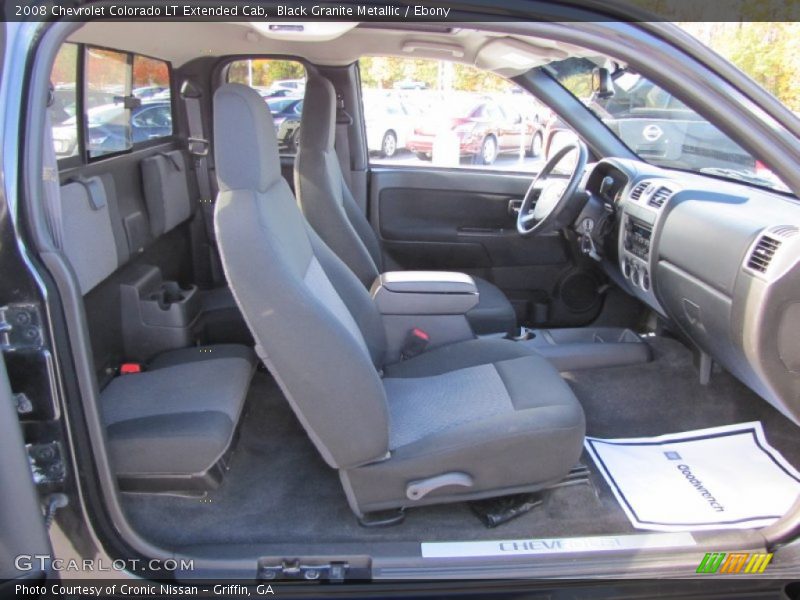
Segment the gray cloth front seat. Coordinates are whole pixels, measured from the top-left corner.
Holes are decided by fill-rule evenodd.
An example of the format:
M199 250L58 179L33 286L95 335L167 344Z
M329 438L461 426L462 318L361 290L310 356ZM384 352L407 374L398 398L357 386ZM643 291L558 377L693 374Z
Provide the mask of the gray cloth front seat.
M560 375L543 358L530 354L521 344L501 339L476 339L439 348L397 364L385 364L386 342L382 319L362 283L305 221L280 170L277 141L270 113L259 94L247 86L226 83L217 90L214 100L214 139L219 190L215 212L215 227L224 269L233 293L256 340L256 351L276 379L294 411L324 460L339 472L350 506L357 515L379 510L494 496L542 488L564 477L580 456L585 426L582 408Z
M318 75L311 75L307 81L294 174L297 199L306 218L323 240L348 266L368 290L379 273L387 270L379 239L362 212L357 206L343 177L339 161L334 148L336 125L336 97L334 88L330 81ZM479 293L479 304L466 315L475 334L515 333L517 323L515 311L504 293L489 281L474 276Z

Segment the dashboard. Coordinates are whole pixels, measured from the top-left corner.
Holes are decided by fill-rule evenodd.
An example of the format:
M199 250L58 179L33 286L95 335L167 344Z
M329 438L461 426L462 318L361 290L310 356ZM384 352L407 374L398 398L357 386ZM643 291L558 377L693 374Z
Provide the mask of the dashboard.
M681 330L696 346L790 418L800 424L800 204L796 199L749 186L689 173L665 170L633 160L605 159L589 167L583 184L588 200L573 224L582 252L598 261L611 280Z

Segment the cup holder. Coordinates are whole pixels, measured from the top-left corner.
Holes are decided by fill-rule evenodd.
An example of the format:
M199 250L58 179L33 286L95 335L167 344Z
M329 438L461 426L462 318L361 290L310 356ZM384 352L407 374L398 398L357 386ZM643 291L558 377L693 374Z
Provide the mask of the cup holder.
M165 280L159 268L151 265L135 264L126 268L120 287L122 311L122 326L125 354L137 360L145 360L163 351L190 346L195 338L195 328L201 312L200 296L198 288L193 285L182 285L175 281Z
M185 327L191 324L197 317L200 311L200 300L197 287L193 285L185 287L174 281L159 281L152 281L139 291L138 311L144 325L171 327Z
M156 302L161 310L169 310L172 305L181 303L186 301L188 295L194 291L194 287L185 288L181 287L177 282L170 281L163 282L160 288L149 295L149 300Z

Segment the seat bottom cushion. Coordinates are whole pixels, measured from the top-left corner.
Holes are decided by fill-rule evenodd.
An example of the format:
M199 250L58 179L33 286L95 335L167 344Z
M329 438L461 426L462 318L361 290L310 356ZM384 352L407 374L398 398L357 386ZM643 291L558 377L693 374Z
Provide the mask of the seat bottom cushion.
M482 335L495 334L499 333L513 335L517 334L517 318L513 307L504 293L495 285L484 279L473 276L479 295L479 304L468 312L466 316L475 334Z
M467 347L473 363L479 362L478 355L495 358L482 364L469 364L464 358L462 368L419 377L398 377L390 372L384 380L389 412L391 453L387 460L346 471L342 477L353 492L358 512L496 496L545 487L562 479L579 460L585 433L585 421L582 408L569 387L559 374L545 359L531 354L516 356L502 345L481 343L491 350L479 352L477 343ZM409 500L405 488L412 482L452 473L463 474L473 480L470 486L449 485L433 491L419 500ZM467 350L454 348L448 357L449 364L455 364L455 357Z
M190 348L165 353L151 362L150 369L142 373L122 375L114 379L101 393L102 412L107 431L108 446L113 466L120 478L174 477L189 477L203 474L216 464L231 444L254 370L255 362L252 350L245 347L209 347L204 349Z
M174 350L162 353L153 358L147 365L150 371L183 364L192 364L204 361L228 358L238 358L248 363L253 367L256 363L256 357L251 347L235 344L212 344L214 345L195 346Z

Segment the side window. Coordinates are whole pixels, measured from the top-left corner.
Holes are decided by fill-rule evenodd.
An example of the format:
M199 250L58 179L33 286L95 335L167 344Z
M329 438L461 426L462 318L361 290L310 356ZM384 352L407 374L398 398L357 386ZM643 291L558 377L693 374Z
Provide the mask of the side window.
M137 144L173 135L169 68L166 62L138 55L100 48L85 47L85 62L84 101L85 108L84 127L84 139L89 158L93 158L128 150Z
M296 154L306 79L306 69L300 62L288 60L262 59L233 61L228 67L227 81L247 85L257 90L268 106L273 118L278 139L280 152L283 156Z
M366 57L359 60L368 146L371 164L395 164L419 166L462 167L528 172L537 172L543 163L543 148L550 111L532 96L511 82L493 73L450 61L393 57Z
M131 122L131 109L126 106L125 98L131 95L131 63L129 54L98 48L86 48L86 75L84 94L86 110L85 121L85 141L89 157L94 158L103 155L127 150L132 147Z
M132 94L143 102L153 101L170 102L170 90L169 69L166 62L135 54L133 61L133 87Z
M140 106L133 109L132 122L132 140L134 144L172 135L173 131L171 103L170 76L168 64L163 61L139 55L133 55L133 84L132 95L140 101Z
M53 87L52 98L49 108L49 115L55 152L58 159L78 155L78 121L76 117L77 107L77 82L78 48L76 44L67 43L62 45L58 53L51 73L50 80Z

